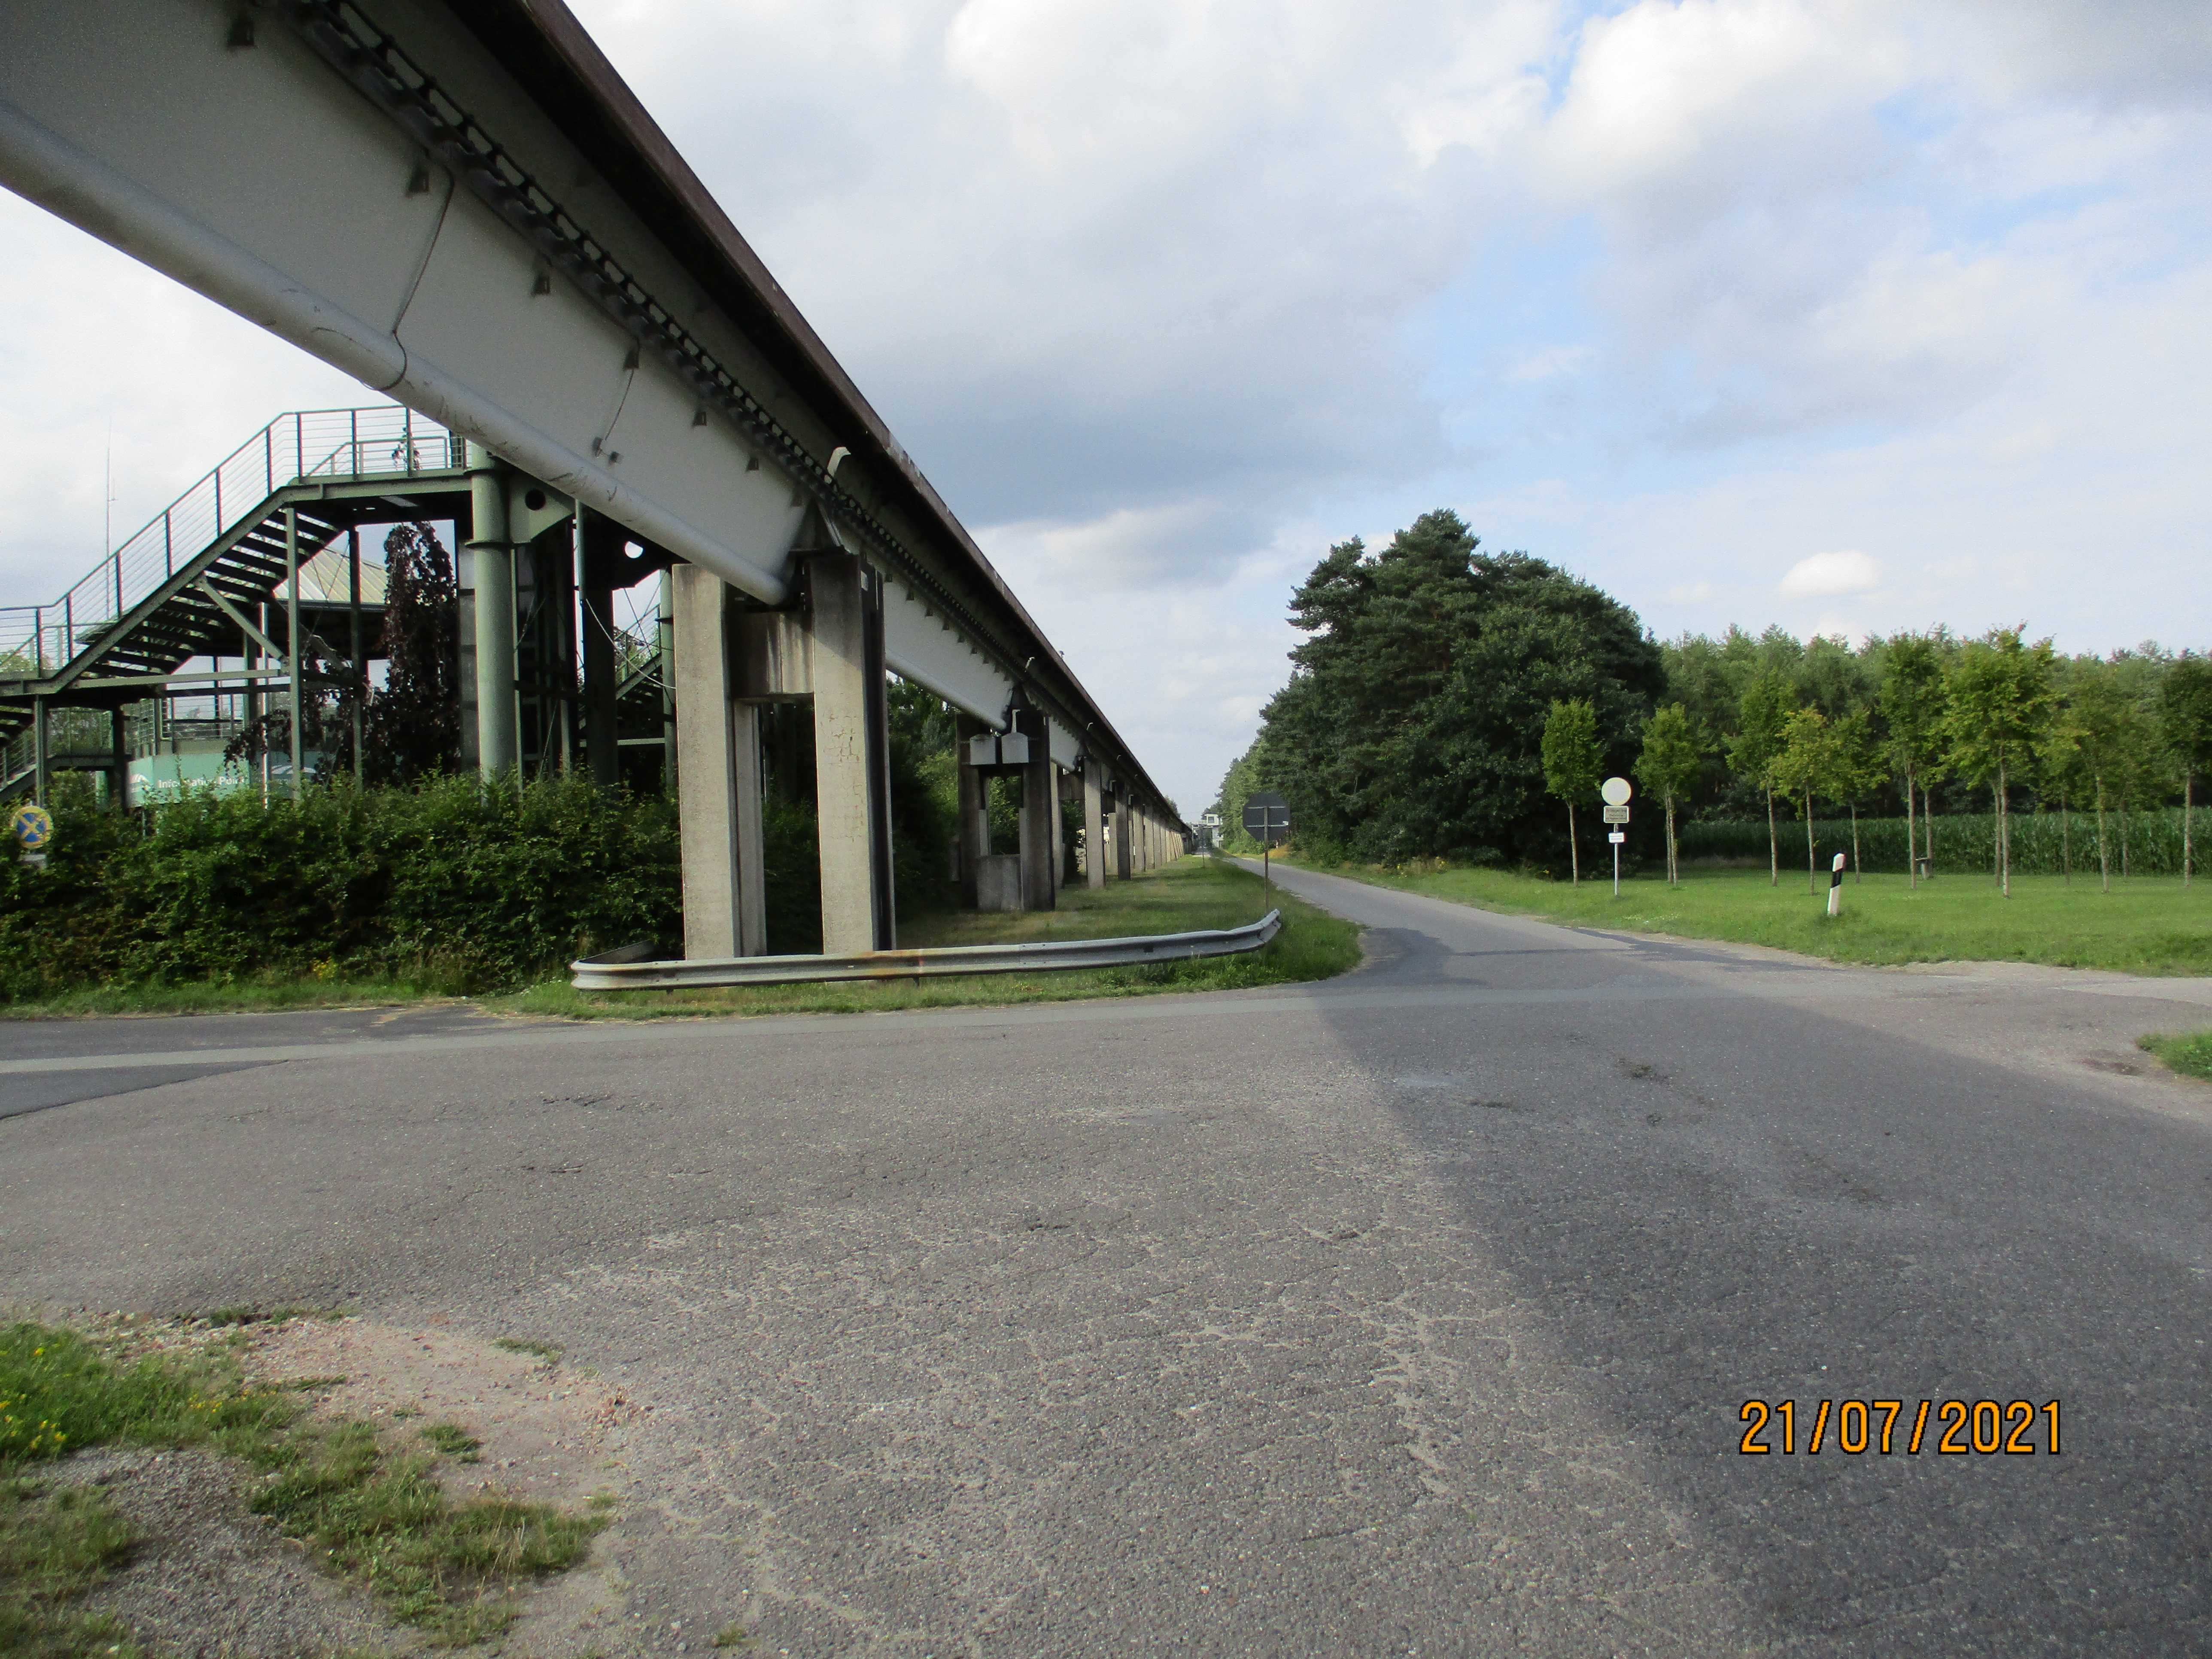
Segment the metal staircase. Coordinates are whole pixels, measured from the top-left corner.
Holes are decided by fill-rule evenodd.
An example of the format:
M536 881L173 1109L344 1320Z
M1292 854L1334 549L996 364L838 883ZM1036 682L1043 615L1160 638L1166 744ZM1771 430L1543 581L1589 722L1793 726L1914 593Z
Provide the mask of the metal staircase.
M258 432L51 605L0 608L0 797L23 788L39 768L36 725L42 707L116 709L185 684L273 689L293 676L293 642L281 619L263 608L297 605L301 641L320 641L323 655L343 659L355 611L346 598L293 590L294 574L358 524L465 514L466 480L462 440L402 406L284 414ZM221 670L223 658L239 658L238 669Z

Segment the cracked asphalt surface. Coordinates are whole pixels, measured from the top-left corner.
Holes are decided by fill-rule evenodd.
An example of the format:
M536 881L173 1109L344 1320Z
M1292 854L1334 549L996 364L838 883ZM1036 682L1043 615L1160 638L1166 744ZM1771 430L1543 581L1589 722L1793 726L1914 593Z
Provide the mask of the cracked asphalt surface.
M1293 871L1279 880L1370 927L1366 969L1319 988L995 1010L630 1025L535 1026L444 1012L122 1021L0 1027L0 1270L18 1305L174 1311L242 1303L321 1305L546 1341L651 1412L622 1446L630 1501L604 1541L626 1589L599 1644L606 1652L694 1651L732 1622L771 1654L2173 1653L2208 1649L2207 1274L2212 1272L2212 1090L2160 1074L2132 1046L2138 1033L2212 1024L2212 984L1991 967L1912 972L1844 969L1758 951L1573 931ZM1913 1455L1802 1451L1818 1400L2063 1400L2063 1455ZM1798 1401L1798 1455L1738 1453L1747 1398Z

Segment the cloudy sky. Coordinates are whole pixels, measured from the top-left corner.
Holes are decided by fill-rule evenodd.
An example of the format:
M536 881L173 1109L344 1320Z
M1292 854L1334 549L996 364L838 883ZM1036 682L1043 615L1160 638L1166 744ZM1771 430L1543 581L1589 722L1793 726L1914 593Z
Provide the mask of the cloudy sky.
M1849 635L1943 622L1966 632L2023 620L2071 651L2212 642L2212 9L2199 0L1683 0L1580 7L1544 0L571 0L617 64L1184 808L1201 809L1285 672L1287 591L1331 542L1454 506L1491 547L1536 552L1603 585L1662 634L1771 623ZM46 599L101 550L104 458L112 446L117 538L276 410L351 402L351 384L9 197L0 196L0 603Z

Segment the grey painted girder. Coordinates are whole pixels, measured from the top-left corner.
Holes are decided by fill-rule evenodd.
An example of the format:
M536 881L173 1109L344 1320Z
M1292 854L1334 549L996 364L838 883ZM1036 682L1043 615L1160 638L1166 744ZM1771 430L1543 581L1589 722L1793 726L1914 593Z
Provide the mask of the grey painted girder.
M568 282L550 282L537 251L295 35L264 16L250 48L230 46L237 8L208 0L86 0L66 6L9 7L0 21L0 178L25 195L390 395L494 448L519 467L771 604L785 598L781 565L804 506L789 477L764 466L725 422L695 424L699 397ZM469 87L549 176L578 178L583 164L518 93L501 99L498 71L443 9L397 1L377 10L434 63L441 82ZM629 262L648 267L650 238L639 234ZM689 292L670 261L660 261L669 292ZM620 220L617 204L596 204L600 219Z
M453 428L474 436L536 477L771 605L787 597L786 563L807 496L767 447L707 410L701 391L569 280L551 280L545 254L293 33L264 17L249 47L235 46L236 9L205 0L93 0L64 8L11 9L0 24L0 179L54 211ZM593 194L587 167L441 6L397 0L378 9L379 21L500 130L501 143L590 203L592 237L662 295L690 295L689 279L604 189ZM1014 682L973 643L949 651L900 620L889 653L894 669L979 715L1001 722ZM745 367L749 348L705 307L682 325L718 362ZM783 407L777 416L803 425L803 411Z

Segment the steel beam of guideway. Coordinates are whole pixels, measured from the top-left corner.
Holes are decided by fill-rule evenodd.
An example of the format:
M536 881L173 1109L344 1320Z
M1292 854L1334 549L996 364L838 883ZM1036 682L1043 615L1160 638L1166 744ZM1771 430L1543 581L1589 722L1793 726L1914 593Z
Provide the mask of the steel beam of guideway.
M568 11L552 1L80 0L0 9L0 183L489 448L508 462L769 607L790 604L811 510L881 577L882 661L1000 730L1017 703L1038 710L1055 765L1104 764L1130 799L1167 818L1164 799L1056 652Z

